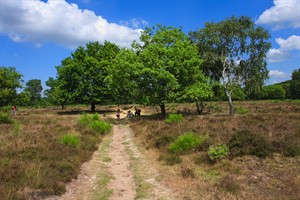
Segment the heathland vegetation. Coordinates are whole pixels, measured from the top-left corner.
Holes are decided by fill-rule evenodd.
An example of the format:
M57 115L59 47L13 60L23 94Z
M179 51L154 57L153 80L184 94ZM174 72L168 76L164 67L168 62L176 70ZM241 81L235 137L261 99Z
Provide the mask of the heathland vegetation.
M5 199L28 199L41 198L54 194L61 194L66 190L65 185L78 175L81 164L90 159L105 134L110 131L112 119L103 116L108 113L113 113L119 107L126 111L138 104L142 111L142 117L135 117L120 121L125 123L129 122L134 133L136 142L142 147L152 160L153 166L164 172L161 179L184 199L252 199L255 193L255 199L297 199L300 195L299 167L300 145L300 69L294 70L291 80L277 84L265 86L264 83L268 76L266 53L270 48L268 31L258 26L248 17L232 17L217 23L207 23L203 29L192 31L187 35L179 28L168 27L159 25L145 29L141 35L140 43L133 41L131 49L121 48L107 40L105 43L91 42L84 47L80 46L56 68L57 74L55 78L51 77L45 82L48 87L42 96L43 87L39 79L29 80L22 92L22 75L13 67L0 67L0 195ZM13 116L11 112L12 105L18 105L17 115Z

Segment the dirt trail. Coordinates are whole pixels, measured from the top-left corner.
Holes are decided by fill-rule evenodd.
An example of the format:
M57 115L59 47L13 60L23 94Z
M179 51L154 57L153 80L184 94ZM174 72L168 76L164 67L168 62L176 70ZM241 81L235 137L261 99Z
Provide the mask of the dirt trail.
M128 125L113 125L113 129L112 133L105 136L98 149L93 155L91 160L83 164L81 168L81 171L77 178L67 185L66 189L66 193L61 196L52 196L47 198L47 200L89 200L98 199L121 200L132 200L136 199L151 200L170 200L174 199L171 191L158 181L159 175L155 169L150 167L151 166L150 162L145 159L134 142L133 139L133 134Z
M112 159L109 165L109 170L113 177L108 186L112 190L112 194L109 200L118 200L116 199L125 200L133 200L136 195L136 188L132 172L131 171L130 161L130 157L126 151L124 143L124 136L125 138L124 131L117 125L113 125L113 134L111 143L111 147L109 153L109 157Z

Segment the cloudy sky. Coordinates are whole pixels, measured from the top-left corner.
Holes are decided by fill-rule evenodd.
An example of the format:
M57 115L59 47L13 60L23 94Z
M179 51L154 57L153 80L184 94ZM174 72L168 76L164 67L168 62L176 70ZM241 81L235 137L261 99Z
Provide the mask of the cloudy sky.
M130 47L132 40L138 40L141 32L145 27L159 24L176 27L181 27L187 33L204 27L205 22L218 22L233 15L238 16L245 15L251 17L256 23L268 29L272 37L270 41L273 45L267 55L268 67L270 74L270 80L265 84L270 84L290 79L292 71L300 67L300 0L47 0L0 0L0 66L14 66L19 73L23 74L25 83L31 79L41 79L43 83L50 77L56 77L56 66L80 45L84 45L90 41L97 41L102 42L106 40L117 44L122 47Z

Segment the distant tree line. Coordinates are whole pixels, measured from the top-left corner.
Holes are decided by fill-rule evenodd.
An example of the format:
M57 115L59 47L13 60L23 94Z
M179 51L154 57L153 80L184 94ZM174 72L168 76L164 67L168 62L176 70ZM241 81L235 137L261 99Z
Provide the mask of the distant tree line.
M198 114L202 112L204 100L228 100L230 114L234 114L233 100L256 99L270 99L299 98L300 69L293 71L292 80L285 84L279 85L263 86L265 81L268 77L268 71L266 65L266 52L272 47L267 41L270 37L268 31L261 27L257 27L250 18L242 16L229 18L218 23L206 23L204 28L191 32L187 35L179 28L163 26L159 25L147 28L142 32L139 43L134 41L131 48L122 48L106 40L103 44L96 42L91 42L79 47L68 57L62 60L60 65L56 66L57 74L55 78L51 77L45 82L48 87L45 91L45 97L41 97L42 88L40 80L34 79L27 82L24 91L18 94L16 89L22 87L22 75L18 73L14 67L0 67L0 89L1 106L13 103L21 105L41 105L50 103L64 107L70 104L87 104L91 105L91 111L95 111L96 105L136 103L147 105L159 105L162 115L166 114L165 103L174 102L195 102Z

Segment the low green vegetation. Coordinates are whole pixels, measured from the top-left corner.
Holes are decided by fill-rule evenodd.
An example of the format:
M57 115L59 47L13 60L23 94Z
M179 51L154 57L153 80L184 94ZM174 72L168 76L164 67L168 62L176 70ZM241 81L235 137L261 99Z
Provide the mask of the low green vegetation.
M229 150L226 144L218 144L218 145L210 147L208 153L209 157L212 161L216 161L226 157L228 155L229 151Z
M182 114L169 114L166 120L165 121L165 122L170 124L175 122L179 122L183 120L183 118Z
M7 124L13 123L13 119L10 117L9 113L5 112L0 112L0 123L9 123Z
M100 119L98 114L96 113L91 115L84 113L79 120L79 124L82 125L86 126L94 132L96 133L103 134L107 131L111 129L111 125L105 122Z
M77 135L71 134L67 134L63 135L60 139L60 143L62 144L71 146L75 148L79 145L80 139L81 138Z
M174 142L169 145L169 151L173 153L180 153L188 151L194 150L202 144L208 137L205 135L196 135L191 132L188 132L178 137Z

